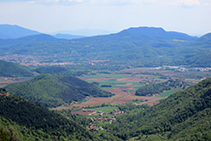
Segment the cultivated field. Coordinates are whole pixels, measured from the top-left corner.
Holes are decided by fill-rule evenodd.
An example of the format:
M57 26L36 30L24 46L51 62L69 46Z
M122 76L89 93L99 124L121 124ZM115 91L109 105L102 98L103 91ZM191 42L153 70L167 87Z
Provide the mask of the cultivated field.
M90 100L86 102L84 102L80 104L75 104L71 107L57 107L60 109L69 109L73 107L84 107L100 105L104 103L117 104L125 103L130 102L134 100L140 100L144 101L144 104L148 104L149 106L153 106L153 104L155 104L159 103L159 100L167 97L172 94L176 92L181 89L175 89L165 92L162 93L155 96L137 96L135 95L135 91L139 88L150 83L158 83L167 81L170 77L173 79L181 79L188 82L197 83L202 80L196 79L194 79L200 76L201 77L207 77L211 76L211 72L178 72L167 70L156 70L145 68L139 68L135 69L128 69L118 72L118 74L105 74L89 75L81 77L79 78L88 82L97 82L99 83L99 87L104 90L112 93L116 95L115 96L107 98L90 98ZM110 87L101 87L101 85L110 85Z

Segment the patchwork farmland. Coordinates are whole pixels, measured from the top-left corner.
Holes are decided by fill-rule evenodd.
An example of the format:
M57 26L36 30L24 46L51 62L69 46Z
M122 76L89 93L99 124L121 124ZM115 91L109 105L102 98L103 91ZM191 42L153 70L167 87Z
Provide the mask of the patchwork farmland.
M112 105L114 105L131 102L135 100L143 100L142 104L148 104L149 106L153 106L153 104L157 104L161 100L182 89L175 89L151 96L136 96L135 94L136 90L137 90L144 85L150 84L153 83L159 83L164 82L170 79L170 78L175 79L181 79L185 81L193 83L197 83L202 80L196 79L196 78L200 76L202 77L205 76L210 76L211 72L176 72L169 70L154 70L146 68L140 68L136 69L129 69L110 74L105 74L89 75L80 77L80 79L84 80L90 83L94 82L98 84L98 88L99 87L104 90L112 93L115 94L113 97L105 98L95 98L91 97L89 100L85 102L75 103L71 105L67 106L62 106L54 109L60 110L58 109L72 109L73 107L82 108L87 107L91 107L103 104L104 103L108 103ZM185 76L182 79L181 76Z

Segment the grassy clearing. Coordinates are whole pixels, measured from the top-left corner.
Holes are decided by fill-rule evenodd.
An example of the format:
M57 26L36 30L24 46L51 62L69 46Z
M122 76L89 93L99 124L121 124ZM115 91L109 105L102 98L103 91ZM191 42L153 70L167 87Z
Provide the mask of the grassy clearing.
M87 109L85 110L93 110L93 109L97 111L107 112L108 113L114 110L115 109L119 109L116 107L101 107L97 108Z
M100 74L98 75L90 75L80 77L82 78L121 78L126 77L131 75L117 74Z
M179 89L173 89L169 91L164 92L160 94L160 97L167 97L174 93L176 93L176 92L181 90L181 88L177 88Z
M140 85L132 87L133 88L138 89L143 86L145 85Z
M8 85L3 85L1 86L0 87L1 88L3 88Z

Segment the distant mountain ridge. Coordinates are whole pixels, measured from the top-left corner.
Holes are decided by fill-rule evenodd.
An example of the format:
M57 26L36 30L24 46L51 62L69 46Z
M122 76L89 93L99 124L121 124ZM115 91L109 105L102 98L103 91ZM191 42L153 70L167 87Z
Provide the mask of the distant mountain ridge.
M78 60L82 61L97 60L111 60L107 63L130 65L137 66L145 66L149 67L153 66L172 65L181 65L204 66L210 67L211 63L208 61L203 61L203 63L198 62L197 60L203 60L203 54L209 52L210 52L210 40L209 34L205 35L200 38L195 37L182 33L170 31L166 31L162 28L152 27L133 27L114 34L94 36L68 40L60 40L56 39L50 40L46 37L40 37L44 40L35 40L31 39L23 38L22 37L23 41L18 39L18 41L15 39L6 41L2 39L0 41L0 55L16 54L21 55L45 56L49 56L50 61L57 60L61 61L62 60Z
M13 39L22 37L32 35L40 34L40 32L36 31L21 27L17 25L1 24L0 25L0 39Z
M87 37L85 36L74 35L68 34L63 34L59 33L55 35L52 35L53 37L61 39L74 39Z
M162 28L158 27L160 28L154 27L131 27L133 28L126 29L118 33L117 34L129 36L135 37L136 36L148 37L162 39L172 39L189 40L194 40L198 38L196 37L190 36L184 33L177 32L173 31L166 31Z

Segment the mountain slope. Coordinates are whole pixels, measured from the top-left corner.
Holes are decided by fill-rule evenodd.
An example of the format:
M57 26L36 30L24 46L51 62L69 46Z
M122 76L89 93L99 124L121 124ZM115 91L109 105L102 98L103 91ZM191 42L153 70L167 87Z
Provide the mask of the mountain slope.
M39 32L32 30L21 27L17 25L1 24L0 27L0 38L2 39L6 39L17 38L31 35L40 34Z
M128 114L118 116L117 121L113 124L108 126L108 129L112 131L115 135L125 140L130 138L135 137L134 139L143 140L175 140L178 136L181 140L188 139L185 137L189 136L188 140L199 140L206 139L210 140L211 138L209 135L211 132L211 125L210 121L211 113L211 78L207 78L209 79L204 80L198 84L176 93L170 96L166 99L162 101L158 104L148 109L132 115ZM200 125L207 125L204 127Z
M103 140L101 139L73 121L71 119L69 120L62 116L51 111L44 107L19 97L20 96L16 96L6 93L4 90L0 89L0 118L0 139L3 138L6 140L8 139L13 140L85 140Z
M56 107L61 105L65 103L69 103L73 101L78 101L83 100L86 96L99 97L110 97L114 95L110 93L102 90L84 81L72 76L59 76L47 74L43 74L36 77L31 80L21 83L13 84L9 85L6 87L7 91L15 95L18 95L22 97L27 99L45 106L46 107Z
M70 39L83 38L87 36L84 36L75 35L67 34L63 34L59 33L55 35L53 35L53 37L61 39Z
M32 76L34 75L29 68L25 67L26 66L21 66L21 65L10 62L5 62L7 61L0 60L0 76L9 77L27 77Z
M198 41L210 43L211 41L211 33L208 33L204 35L198 39Z
M149 27L139 27L135 28L131 28L124 30L117 34L121 35L135 37L140 37L161 39L166 39L171 40L175 39L184 40L194 40L198 38L194 37L193 37L183 33L169 31L169 32L164 30L163 28Z
M34 43L41 42L45 43L46 42L53 41L51 42L61 41L61 39L58 39L46 34L38 34L36 35L31 35L23 37L22 37L15 39L0 39L0 49L5 50L3 51L8 50L6 51L13 50L15 48L19 48L25 45L29 44L29 46Z
M115 34L106 35L89 37L82 38L78 39L66 40L62 40L58 42L54 42L50 41L28 43L25 41L28 44L22 44L22 43L9 46L4 43L1 44L0 53L2 55L13 54L24 55L28 55L39 56L39 58L42 62L47 55L50 61L56 60L61 62L68 61L72 61L82 63L83 61L96 60L108 60L109 65L123 64L129 66L145 66L149 67L151 66L174 65L192 65L199 66L199 63L195 63L197 60L197 56L204 53L210 52L210 43L202 41L201 40L183 33L173 32L168 32L161 28L145 27L139 27L135 28L131 28L127 29ZM209 66L210 66L209 60L203 64ZM44 57L40 59L40 56Z

